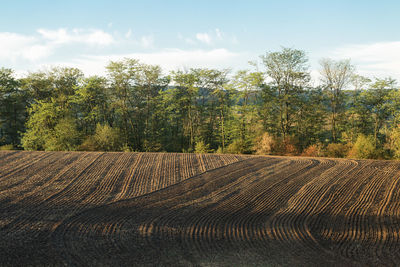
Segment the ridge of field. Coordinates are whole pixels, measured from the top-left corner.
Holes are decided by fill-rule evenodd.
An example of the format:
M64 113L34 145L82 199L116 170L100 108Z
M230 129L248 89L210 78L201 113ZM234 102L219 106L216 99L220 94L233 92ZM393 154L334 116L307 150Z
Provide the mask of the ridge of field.
M59 265L80 266L99 265L114 266L155 265L170 266L230 266L234 265L311 266L324 264L330 266L396 265L400 260L400 162L391 161L354 160L311 158L153 153L46 152L0 152L0 265Z

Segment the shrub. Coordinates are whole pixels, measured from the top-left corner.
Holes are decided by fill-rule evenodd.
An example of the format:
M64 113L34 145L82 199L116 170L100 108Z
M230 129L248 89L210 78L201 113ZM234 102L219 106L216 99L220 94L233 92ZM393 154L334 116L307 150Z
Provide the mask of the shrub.
M377 151L375 147L374 140L375 139L371 136L366 136L362 134L358 135L357 139L352 148L349 152L348 157L354 158L367 159L376 158L377 156Z
M122 147L122 144L119 132L118 130L113 128L108 125L97 124L95 133L93 136L89 136L81 145L79 148L80 150L89 151L120 151Z
M222 147L218 147L218 149L214 152L217 154L221 154L225 153L225 152Z
M294 137L288 137L284 138L277 139L274 146L274 151L276 154L283 155L287 155L291 156L300 154L299 153L298 146L298 139L297 139Z
M195 153L209 153L210 151L209 146L207 143L206 145L204 141L198 141L197 143L196 141L195 148Z
M238 139L236 140L235 140L230 144L227 146L225 152L231 154L242 154L246 152L245 146L243 142L239 139Z
M334 143L332 143L328 145L326 149L326 153L328 157L341 158L342 158L346 157L350 148L350 145L348 144Z
M65 118L60 121L54 128L54 130L50 131L44 145L45 150L54 151L71 151L76 149L79 143L79 133L76 128L74 120L69 118Z
M324 153L322 145L318 144L315 144L311 145L302 151L302 156L313 157L320 157L324 156Z
M256 151L256 154L264 155L273 154L276 144L276 142L274 138L269 134L266 132L258 138L256 139L255 144L254 150Z
M389 141L387 145L388 149L389 148L393 155L393 158L398 159L400 159L400 127L396 126L398 127L393 128L391 132L390 131Z
M162 151L162 144L156 141L144 140L143 145L144 151L149 152L158 152ZM123 151L125 151L124 148Z
M46 129L41 128L37 127L36 129L28 129L23 135L21 141L22 147L26 150L35 151L40 150L44 150L45 146L46 138L48 135L48 130Z
M14 148L12 144L8 144L0 146L0 151L7 150L13 150Z

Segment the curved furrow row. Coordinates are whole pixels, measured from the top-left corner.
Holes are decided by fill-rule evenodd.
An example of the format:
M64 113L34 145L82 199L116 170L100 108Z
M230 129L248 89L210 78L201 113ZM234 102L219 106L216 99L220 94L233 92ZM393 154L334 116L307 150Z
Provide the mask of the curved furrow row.
M364 186L368 181L368 176L363 179L351 180L346 176L358 175L364 173L365 166L362 164L356 172L350 172L344 177L343 182L338 183L336 189L325 206L321 211L321 215L328 215L325 220L323 217L322 220L317 220L313 227L315 231L322 239L334 241L336 248L335 250L339 250L342 245L342 240L341 231L337 230L336 226L340 225L340 229L348 228L348 223L343 220L345 212L348 211L353 199L360 194L360 188ZM331 241L326 243L331 246Z
M189 235L189 239L195 238L195 240L198 240L203 241L199 243L200 247L196 248L200 250L207 250L207 248L203 248L200 246L209 246L211 242L204 242L204 240L208 240L211 241L210 238L214 238L213 235L210 235L210 230L209 232L206 228L208 227L196 227L200 223L196 222L190 221L191 227L196 226L191 232L190 230L186 230L186 233L190 234ZM158 229L166 229L164 223L162 223L163 226L159 227L155 226L149 227L145 227L146 232L147 231L151 231L154 237L154 233L161 231ZM242 241L247 238L243 237L244 231L242 226L242 229L238 231L242 233L243 234L238 234L242 236L242 237L237 237L238 233L237 235L233 237L233 241ZM181 228L186 229L188 228L182 227L177 228L179 227L171 228L171 226L167 232L171 233L175 232L174 231L170 229L177 229ZM232 236L231 228L226 234L228 237L232 237ZM162 205L166 210L168 210L168 206L164 201ZM97 221L102 221L101 219L97 218L92 222ZM163 237L166 239L170 238L168 236L168 235ZM84 223L87 224L91 225L91 222L86 222ZM123 224L123 222L118 221L119 224ZM189 192L193 193L193 190L189 191ZM174 214L174 211L170 213ZM201 216L197 216L201 218L203 217ZM160 237L160 234L157 236ZM175 212L175 216L176 218L176 214ZM193 243L193 239L192 242L190 243ZM262 163L260 166L261 167ZM143 227L142 230L143 232ZM147 230L150 229L152 230Z
M2 163L2 165L0 165L0 173L2 173L5 169L9 168L8 169L12 167L10 166L16 166L16 163L22 158L27 156L27 153L23 153L20 151L0 151L0 160Z
M220 196L214 193L211 195L212 199L211 203L219 203L218 198L222 198L224 200L220 204L212 205L212 209L206 208L204 213L192 214L192 217L186 217L188 223L192 228L192 235L198 236L197 232L203 233L203 228L211 229L216 228L221 235L216 237L218 238L222 236L225 240L231 242L229 243L234 244L239 240L243 240L242 236L238 236L238 232L228 232L232 227L227 226L227 222L230 223L232 219L236 221L241 218L240 213L249 209L249 204L254 205L248 201L253 195L246 193L245 195L246 188L253 186L259 190L261 190L260 186L253 182L258 182L256 178L263 166L261 165L258 170L254 168L255 170L241 177L232 187L231 191L221 190L224 193ZM218 217L213 217L212 214L218 214ZM243 188L242 190L238 190L237 188ZM212 246L213 242L209 244L206 244ZM239 229L237 230L240 232L243 230ZM198 200L204 201L202 198ZM208 230L207 234L212 230ZM198 240L202 242L202 239Z
M61 157L52 157L44 162L44 166L33 174L30 172L21 174L18 178L26 181L18 186L9 188L9 190L0 192L0 199L2 203L0 207L0 213L4 213L8 207L13 206L21 202L32 204L36 204L44 195L48 193L48 188L54 187L55 181L61 177L73 167L80 155L76 153L66 153ZM4 203L5 198L9 200L7 203Z
M337 186L338 182L352 170L357 167L357 164L342 164L340 162L329 160L320 160L324 163L320 166L328 166L327 169L315 174L309 174L316 178L308 183L295 195L289 200L290 205L284 213L294 213L296 218L297 219L301 219L301 224L299 221L298 225L305 228L301 230L311 235L308 228L312 225L311 218L315 218L326 205L333 199L328 196L332 196L331 191Z
M210 202L214 202L219 196L218 191L224 191L225 195L232 186L238 182L234 181L230 183L224 184L219 187L215 188L215 191L201 197L197 198L195 202L192 201L188 203L187 202L183 204L184 206L195 205L201 205L199 204L206 205L203 203ZM177 215L176 214L175 209L179 209L181 211L185 208L181 205L177 205L169 214L161 214L161 217L156 218L148 223L151 225L157 224L162 225L172 225L176 224ZM209 230L204 230L202 226L196 227L198 225L202 225L202 223L194 223L191 217L185 216L185 220L190 222L190 225L186 227L179 227L185 229L189 236L209 236ZM242 176L241 179L251 178L251 174L246 176L248 177ZM195 224L196 225L195 229L191 226ZM240 169L241 173L243 173L244 169ZM200 218L206 218L206 216L200 216ZM253 165L252 168L256 168ZM221 175L220 179L223 178ZM147 227L153 229L155 228ZM264 163L261 164L264 165Z
M379 222L381 215L377 215L377 208L384 205L386 189L391 179L391 174L386 172L382 172L378 170L376 176L380 177L380 180L376 181L372 186L374 187L371 194L370 198L366 200L364 206L363 206L359 216L359 224L362 232L357 236L357 242L364 244L365 249L360 249L357 247L353 246L354 253L359 258L365 257L362 252L365 251L366 255L367 254L377 262L382 261L382 259L384 263L385 259L383 258L377 257L376 253L377 253L379 245L382 241L383 236L385 231L385 225Z
M206 206L200 210L202 211L195 214L186 214L180 218L184 218L184 222L180 222L178 227L176 226L177 218L175 211L170 212L170 214L161 214L161 216L154 219L149 224L154 225L156 221L158 224L171 226L175 224L174 229L184 229L186 230L181 232L180 239L188 243L191 237L197 237L198 240L208 239L212 238L218 240L222 238L222 231L216 227L216 224L210 223L210 218L206 214L216 212L221 216L223 212L219 209L215 210L214 204L213 207L210 211L209 203L219 202L219 199L226 197L227 195L231 196L236 193L238 186L243 187L255 178L251 177L254 172L243 176L236 180L215 189L212 193L199 198L194 202L184 203L185 207L189 206L191 209L193 205L200 207ZM182 210L183 209L182 205L178 205L174 208ZM199 250L202 244L198 244ZM239 205L242 202L238 202ZM197 227L193 227L194 224ZM252 167L254 170L255 166Z
M107 166L105 166L105 170L101 176L101 178L96 185L91 194L88 194L86 198L80 201L80 205L88 205L103 204L111 201L118 200L118 194L121 190L123 186L124 179L123 179L126 175L127 167L131 165L136 159L136 154L128 154L122 153L120 154L113 154L113 161Z
M374 169L369 167L370 163L366 162L362 162L360 167L349 173L343 175L343 177L334 188L333 193L330 193L324 203L319 209L319 213L310 220L310 229L321 241L328 248L339 252L341 247L345 246L343 243L345 238L342 236L342 232L353 233L353 229L349 226L349 222L344 220L345 216L343 211L348 211L354 203L354 199L360 195L361 190L369 181L368 177L373 173ZM360 177L356 179L349 179L349 177Z
M119 197L119 199L130 198L138 196L164 188L168 186L182 181L206 171L224 166L225 163L229 164L242 159L239 156L238 158L224 163L218 162L218 157L214 158L218 163L218 165L203 159L201 160L197 159L204 157L204 155L167 153L147 153L145 154L141 154L130 169L130 173L126 178L125 184Z
M316 217L322 219L319 224L317 220L316 220L314 232L319 233L321 238L329 238L336 242L337 242L338 238L337 232L334 231L335 225L342 225L343 223L342 216L343 218L344 211L349 208L345 206L348 206L354 196L359 195L360 187L368 181L368 177L363 177L363 179L359 179L353 180L347 178L353 175L359 175L363 170L365 166L359 165L358 169L352 169L347 172L343 175L339 173L339 175L343 177L337 184L333 189L325 203L325 204L320 210L320 214L323 216ZM325 221L323 217L327 217ZM329 217L325 216L329 214Z
M384 220L390 230L388 233L388 237L385 243L385 253L382 254L388 259L392 259L392 263L398 263L400 260L400 227L400 182L397 182L392 195L384 216ZM400 179L400 174L399 172L394 176L397 181Z
M250 235L254 237L250 240L261 240L266 237L262 233L260 228L265 220L263 220L259 217L264 217L271 214L278 209L280 205L284 204L284 201L281 197L285 198L285 195L290 195L295 189L297 185L293 182L297 176L310 166L305 164L299 169L291 167L292 173L275 171L271 173L264 170L260 173L261 178L259 182L251 187L243 187L247 189L241 194L223 204L223 208L227 210L233 209L237 203L244 203L243 207L233 214L231 218L227 218L226 222L231 222L235 223L232 227L237 229L236 234L227 234L228 238L232 238L232 244L234 244L238 241L249 240ZM225 225L225 230L229 229L229 225ZM281 191L282 195L276 193ZM289 162L293 165L293 160ZM268 194L268 198L263 197ZM278 182L274 179L278 178Z
M6 191L23 183L27 181L30 176L26 174L28 173L32 176L37 170L47 165L46 159L50 158L54 153L48 152L45 153L41 152L27 152L27 159L22 158L20 163L15 166L13 164L9 164L11 166L0 173L0 191ZM34 166L34 168L31 167Z
M127 195L134 190L131 188L133 184L133 179L137 178L136 177L135 173L136 175L137 168L141 161L144 154L139 153L139 154L136 155L135 160L127 169L129 170L128 174L125 177L123 182L123 186L120 192L117 197L119 199L127 198Z
M146 179L147 178L149 180L148 183L154 183L152 180L157 178L158 175L159 177L163 169L168 168L169 170L170 166L164 166L160 165L162 166L158 166L158 168L152 169L150 172L152 175L149 177L143 177L141 178L141 172L140 170L133 172L136 174L134 175L129 174L129 175L134 176L139 179ZM146 163L150 164L156 162L162 162L161 158L166 157L167 154L156 154L150 154L149 152L150 157L145 161L147 161L144 165L141 161L141 166L145 165L144 166L148 165ZM122 195L119 195L117 199L121 197L125 197L129 194L126 193ZM187 167L186 173L188 173L193 170L188 169ZM154 160L154 156L159 157L159 159ZM93 227L99 227L94 223L93 223ZM130 187L125 185L125 186L121 188L128 188ZM121 166L121 163L118 163L117 166ZM164 187L167 185L163 184L162 186ZM168 174L168 171L163 173ZM124 189L122 190L126 191L128 190ZM154 187L150 189L155 189ZM150 173L148 172L147 172L148 175ZM196 169L193 171L197 171ZM129 181L132 179L128 179Z
M318 204L321 198L316 197L322 195L322 198L336 180L332 178L333 174L337 169L327 162L323 163L311 169L302 175L310 180L305 181L296 193L291 196L287 203L287 206L280 210L271 217L269 221L272 233L274 233L274 238L280 242L284 246L291 248L293 255L297 256L305 251L312 254L316 251L320 253L325 251L315 239L305 224L308 216L312 215L313 210ZM301 251L297 251L297 248L301 248Z
M125 197L129 198L137 196L139 196L148 192L149 188L148 184L151 180L151 176L153 173L149 170L147 169L153 164L154 164L153 154L146 154L138 160L141 161L136 165L135 166L135 170L133 174L134 178L132 181L132 185L133 186L127 187L133 189L131 190L125 194Z
M376 211L371 213L378 219L374 222L378 229L375 233L375 239L374 246L370 248L371 253L378 261L383 262L388 258L384 254L387 248L386 247L388 243L390 233L394 230L391 224L387 225L387 210L389 209L389 205L393 199L394 193L397 186L399 182L399 179L390 179L399 175L399 171L391 169L393 171L386 171L382 174L386 179L386 186L384 190L382 190L382 195L381 199L376 206Z
M400 163L391 161L345 160L340 159L257 156L153 153L89 153L7 152L0 152L0 209L5 216L0 216L0 265L66 265L77 266L100 265L150 265L200 266L209 265L228 265L234 262L238 265L367 265L395 265L400 259ZM10 190L1 192L2 185ZM4 166L2 162L9 162L10 166Z
M371 205L379 190L382 183L382 179L377 173L376 169L371 169L368 174L363 174L370 178L367 184L365 185L353 204L347 211L344 216L347 223L343 233L338 240L342 245L339 249L340 253L348 258L357 259L359 254L364 256L366 253L359 250L364 248L363 244L366 238L366 228L365 224L367 223L366 218L366 214L368 209Z
M28 223L38 216L34 213L27 215L22 212L26 207L30 207L30 211L34 210L36 207L51 191L47 190L49 186L54 186L55 181L54 176L60 178L62 175L54 175L52 171L60 172L61 173L70 169L68 168L63 168L64 164L67 165L73 163L75 158L66 154L61 157L50 157L43 160L43 164L37 164L42 168L34 172L31 170L27 171L27 174L21 172L19 178L23 181L17 185L14 184L9 190L0 192L0 213L8 220L0 222L0 230L4 231L14 229L16 229L15 234L29 227L31 223ZM51 167L52 165L46 163L53 163L55 162L62 163L56 167Z
M6 173L10 171L14 171L19 167L24 167L19 165L24 164L25 164L30 162L31 160L40 155L44 156L45 153L37 151L36 152L16 151L9 152L3 151L1 151L3 155L4 155L2 161L1 159L2 164L0 166L0 173L3 177Z
M81 168L85 169L86 167L91 165L98 157L91 154L91 157L81 157L76 166L78 167L77 170L70 168L64 172L62 176L57 177L61 183L57 183L57 181L53 181L52 185L59 185L51 190L46 190L46 194L40 196L36 195L36 198L31 197L27 199L23 202L21 206L11 206L15 211L16 216L13 221L9 224L7 228L8 230L13 229L13 233L16 234L21 231L23 232L28 227L33 227L36 222L42 220L43 217L50 212L55 212L58 208L56 204L49 200L54 200L56 196L60 194L69 186L74 183L74 180L83 172ZM28 214L21 213L21 209L22 210L26 209L25 205L26 206L30 207L30 213ZM59 216L64 216L67 214L59 214ZM55 219L51 219L52 222ZM71 210L68 211L71 213ZM67 179L70 178L71 180Z
M190 213L184 217L185 221L175 227L187 229L186 237L182 236L185 240L187 244L192 243L191 237L196 236L195 241L198 248L198 254L205 254L211 250L219 250L218 243L211 240L223 240L233 243L239 240L244 240L242 230L238 224L237 220L241 218L240 214L242 210L246 209L249 203L244 199L239 198L244 195L236 188L246 188L258 180L257 174L261 169L269 167L264 167L265 163L252 166L252 171L247 171L244 175L232 182L216 189L213 193L198 199L195 202L187 203L191 205L187 209L192 210L194 205L199 208L196 213ZM163 215L159 222L163 225L175 225L174 213L168 216ZM236 229L236 231L230 232L223 231L227 223L221 223L221 219L226 222L228 217L237 219L229 229ZM232 207L229 203L226 205L229 200L236 200L236 205ZM211 216L216 214L219 216ZM220 204L213 204L215 203L222 203Z
M121 225L127 224L126 220L138 220L141 224L150 225L148 220L153 218L154 213L149 211L156 209L160 212L167 212L177 203L195 200L204 194L204 190L210 192L219 182L219 186L223 186L226 181L219 179L214 180L210 173L204 173L205 178L201 176L196 177L195 183L191 183L192 180L183 182L183 187L189 189L182 194L176 194L175 191L181 192L181 186L172 186L166 190L155 192L159 194L152 194L139 198L150 201L148 204L135 204L134 206L128 205L130 201L118 203L109 207L112 213L107 215L101 212L96 214L97 209L90 213L94 212L93 217L84 214L70 220L62 225L54 232L55 240L64 240L67 250L78 254L82 248L76 251L71 251L70 245L68 241L70 237L73 239L77 239L75 230L76 226L81 224L93 226L94 231L99 223L100 224L112 215L113 221L111 222ZM149 226L144 230L154 232L157 228ZM236 170L234 165L233 168L241 176L245 170ZM101 249L99 253L91 252L99 256L104 253ZM80 240L83 242L90 239L86 236ZM90 235L93 232L84 232L85 235ZM228 174L225 179L233 179ZM129 229L126 232L130 233L133 231ZM129 224L137 224L131 221ZM133 199L134 203L139 200ZM146 242L143 238L141 242ZM128 249L125 245L123 249ZM129 207L123 207L127 205Z

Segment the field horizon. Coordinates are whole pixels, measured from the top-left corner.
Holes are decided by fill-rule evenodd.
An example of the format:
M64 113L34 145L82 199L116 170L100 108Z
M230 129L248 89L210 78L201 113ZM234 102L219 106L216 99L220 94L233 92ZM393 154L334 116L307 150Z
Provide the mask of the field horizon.
M314 266L324 264L330 266L395 265L400 259L399 247L400 227L400 162L396 161L222 154L96 152L52 152L0 151L0 266L32 265L85 266L91 265L120 266L249 266Z

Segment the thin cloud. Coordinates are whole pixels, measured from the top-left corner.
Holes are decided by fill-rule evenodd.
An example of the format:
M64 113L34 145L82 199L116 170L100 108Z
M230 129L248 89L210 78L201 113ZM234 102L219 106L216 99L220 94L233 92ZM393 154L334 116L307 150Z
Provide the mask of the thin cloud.
M215 30L216 36L218 40L223 40L223 35L221 31L219 30L221 29L216 28Z
M85 73L89 75L97 75L105 73L105 66L111 61L117 61L126 58L134 58L139 60L144 63L158 65L162 67L164 71L168 71L185 68L197 68L204 67L221 69L239 65L246 62L246 57L248 56L238 53L232 52L223 48L218 49L206 50L193 50L167 49L162 51L150 53L140 53L120 54L96 56L83 56L75 59L69 62L61 62L56 65L71 66L78 67Z
M192 45L196 44L196 43L193 39L189 38L185 38L181 33L178 33L178 39L185 42L186 43Z
M208 45L211 45L212 43L212 39L210 35L206 33L197 33L196 35L196 39Z
M47 57L51 53L51 49L45 45L40 44L36 38L32 36L27 36L19 34L6 32L0 32L0 59L7 61L17 61L20 59L32 61Z
M91 46L104 47L116 43L114 37L110 34L98 29L91 29L87 30L83 29L74 29L70 30L62 28L54 30L39 29L33 34L29 35L7 32L0 32L0 58L4 63L13 63L28 61L36 61L43 60L55 54L56 50L60 51L64 46L74 44L82 44L91 47ZM150 40L144 40L149 44Z
M381 42L369 44L349 45L336 49L333 53L332 57L336 59L350 58L353 64L355 64L359 73L366 76L383 78L384 77L391 76L397 79L400 79L400 41L396 41L394 42Z
M78 29L74 29L70 31L67 29L61 28L56 30L40 29L36 31L41 35L42 38L51 42L54 44L59 44L82 43L90 45L106 46L115 42L115 41L112 35L101 30L96 29L92 30Z
M182 68L246 68L249 55L243 52L239 53L231 51L226 48L202 49L183 49L179 48L154 50L154 35L146 35L134 37L131 30L117 38L107 32L94 29L68 29L60 28L55 30L39 29L31 35L4 32L0 32L0 59L5 67L10 67L18 71L34 71L44 67L61 65L80 68L87 74L104 74L106 66L110 60L119 60L125 57L140 59L143 63L160 65L166 71L174 70ZM218 30L207 34L201 34L197 36L206 43L210 43L214 40L218 41L217 33L223 35ZM145 52L129 53L134 49L144 51L152 47L152 52ZM188 38L178 34L179 39L186 42ZM110 54L111 49L116 50L122 47L122 51ZM191 39L195 44L200 42ZM96 45L96 49L91 48Z
M147 36L142 36L140 39L140 45L144 48L150 48L154 46L154 37L151 35Z
M125 34L125 38L129 39L130 38L132 34L132 30L130 28Z

